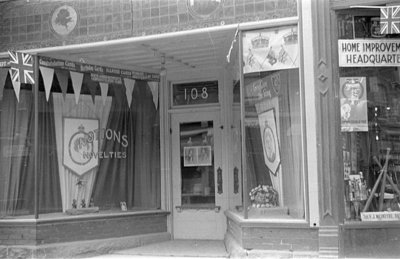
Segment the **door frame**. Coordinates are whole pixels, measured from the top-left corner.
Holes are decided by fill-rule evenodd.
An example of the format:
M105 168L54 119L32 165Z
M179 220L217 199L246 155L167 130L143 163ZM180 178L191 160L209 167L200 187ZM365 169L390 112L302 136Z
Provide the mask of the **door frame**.
M174 112L171 112L169 116L170 128L170 146L169 150L171 179L170 183L171 217L171 233L174 238L177 234L177 230L174 225L177 216L183 219L189 215L194 216L202 214L210 218L215 218L217 230L216 229L217 234L206 237L201 233L198 233L198 236L194 238L218 239L222 240L224 235L226 232L226 218L223 212L229 208L229 194L226 184L227 186L228 177L224 171L223 152L223 147L222 134L224 134L221 118L220 107L203 107L205 108L179 110ZM174 156L173 151L178 149L180 153L180 144L174 142L178 136L173 136L174 131L179 131L179 125L174 125L174 123L181 124L179 123L206 120L214 120L213 129L220 132L214 132L214 136L218 136L218 141L214 143L214 149L219 146L217 153L214 154L215 163L214 164L215 196L215 208L213 209L200 210L196 209L182 209L176 208L174 192L177 192L176 195L180 195L181 191L174 190L174 177L180 177L174 174L174 163L178 162L173 160L178 158ZM218 194L217 190L218 186L217 179L217 168L222 168L222 193ZM181 231L178 235L179 238L184 238ZM197 114L199 117L192 116ZM186 213L186 215L179 213Z

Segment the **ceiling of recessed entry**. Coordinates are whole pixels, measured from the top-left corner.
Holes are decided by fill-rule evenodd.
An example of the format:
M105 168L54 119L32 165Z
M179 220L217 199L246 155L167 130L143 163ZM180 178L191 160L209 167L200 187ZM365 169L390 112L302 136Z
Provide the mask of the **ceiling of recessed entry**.
M66 59L88 63L99 63L110 66L114 65L129 69L138 69L151 72L159 72L163 66L162 63L165 61L164 67L167 72L175 72L199 69L211 69L223 66L227 63L226 58L231 48L236 33L237 27L233 26L227 27L209 28L180 32L123 39L90 43L37 50L40 55ZM237 51L238 40L234 45ZM238 54L232 53L232 57Z

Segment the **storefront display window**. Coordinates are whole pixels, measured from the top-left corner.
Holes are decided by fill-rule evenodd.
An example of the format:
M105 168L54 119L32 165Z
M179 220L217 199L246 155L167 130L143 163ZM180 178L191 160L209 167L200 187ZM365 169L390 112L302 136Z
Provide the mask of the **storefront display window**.
M161 205L160 146L160 136L158 98L158 82L151 82L144 80L125 80L121 78L111 83L104 84L90 73L79 73L56 68L53 75L41 71L38 86L38 121L36 139L34 132L34 102L32 86L22 84L18 102L10 77L7 78L0 106L0 139L1 143L0 198L0 218L20 217L24 215L33 215L35 203L40 214L56 218L62 215L71 215L96 212L102 213L154 209L159 209ZM35 187L33 156L37 156L38 166L37 189ZM49 78L51 76L50 93L46 90ZM35 141L38 152L34 154ZM33 200L36 194L39 202ZM104 95L105 84L108 89Z
M247 180L247 192L244 196L248 204L247 208L248 218L289 219L304 219L305 215L304 192L304 185L301 107L299 71L299 51L297 26L283 27L243 32L242 36L243 44L244 81L243 85L244 105L244 128L246 169L245 176Z
M399 71L400 59L400 39L399 34L393 34L387 31L381 31L380 20L380 8L366 10L357 10L338 15L338 28L339 88L342 144L343 156L345 217L347 222L362 221L387 221L400 220L399 184L400 172L400 138L400 119L400 75Z

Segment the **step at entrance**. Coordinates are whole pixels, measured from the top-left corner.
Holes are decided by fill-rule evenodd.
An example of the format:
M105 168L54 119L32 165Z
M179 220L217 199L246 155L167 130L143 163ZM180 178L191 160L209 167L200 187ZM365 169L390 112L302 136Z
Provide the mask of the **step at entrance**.
M118 258L118 256L125 256L128 258L172 258L200 258L198 259L207 258L229 258L229 254L227 252L223 240L172 240L165 242L152 244L139 247L127 250L117 251L112 254L116 256L113 258Z

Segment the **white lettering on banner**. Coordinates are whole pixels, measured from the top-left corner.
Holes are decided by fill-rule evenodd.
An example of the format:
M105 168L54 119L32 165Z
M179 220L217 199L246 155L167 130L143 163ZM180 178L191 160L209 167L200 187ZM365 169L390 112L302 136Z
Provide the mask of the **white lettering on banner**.
M377 39L367 40L358 39L356 40L339 40L338 43L339 67L356 67L391 66L400 66L400 40L396 39L383 39L375 40Z

